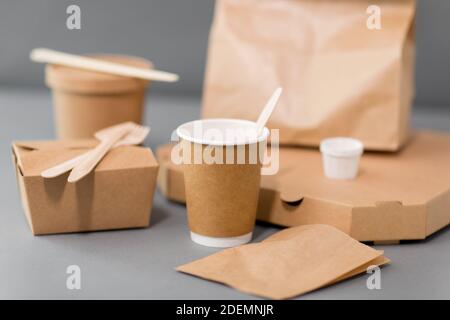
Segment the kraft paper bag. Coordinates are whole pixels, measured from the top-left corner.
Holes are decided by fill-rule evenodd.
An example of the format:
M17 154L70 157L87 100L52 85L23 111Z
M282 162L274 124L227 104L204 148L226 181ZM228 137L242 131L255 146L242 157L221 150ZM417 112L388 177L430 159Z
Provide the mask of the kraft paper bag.
M280 86L284 88L283 96L267 127L280 129L280 143L294 145L318 146L321 139L332 136L350 136L362 140L367 150L397 151L407 139L411 103L414 96L414 61L415 41L414 34L415 0L383 0L379 1L355 0L334 1L330 0L218 0L210 36L203 102L203 118L239 118L253 120L257 118L262 106L276 87Z
M375 250L357 241L341 231L331 226L318 224L289 228L279 232L258 243L244 245L236 248L227 249L207 257L178 267L178 271L225 284L244 292L272 299L284 299L291 298L364 272L372 265L379 266L386 264L390 261L383 256L383 252Z

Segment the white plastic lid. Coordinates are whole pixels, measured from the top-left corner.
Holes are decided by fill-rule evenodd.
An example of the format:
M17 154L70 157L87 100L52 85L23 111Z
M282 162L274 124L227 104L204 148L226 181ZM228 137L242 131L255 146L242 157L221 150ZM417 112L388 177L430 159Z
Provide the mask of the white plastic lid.
M195 143L216 146L228 146L252 144L264 141L269 137L269 130L266 126L261 135L257 137L256 130L256 123L251 121L238 119L222 119L209 119L197 120L185 123L179 126L176 131L178 136L183 139Z
M360 156L363 152L364 146L363 148L363 143L359 140L353 138L343 137L336 137L332 138L328 138L321 141L320 146L320 151L325 154L337 157L349 157Z

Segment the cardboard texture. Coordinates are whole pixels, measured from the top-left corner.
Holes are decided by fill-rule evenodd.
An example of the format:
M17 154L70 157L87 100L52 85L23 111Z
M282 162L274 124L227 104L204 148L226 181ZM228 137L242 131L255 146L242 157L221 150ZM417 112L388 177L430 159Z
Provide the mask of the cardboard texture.
M202 259L180 266L176 270L209 280L220 282L243 292L274 299L284 299L291 298L347 278L366 271L367 266L387 264L389 260L383 256L383 252L375 250L359 242L333 227L325 225L306 225L286 229L271 236L259 243L250 244L222 251Z
M193 232L204 236L215 237L230 237L241 236L252 232L255 224L261 174L261 163L249 164L249 146L245 145L246 164L237 164L237 147L216 147L221 149L224 163L228 152L232 148L235 159L234 164L194 164L194 146L199 146L203 156L206 148L211 148L206 145L199 145L182 139L183 150L191 149L191 159L185 162L190 164L183 164L189 228Z
M331 225L343 231L359 241L390 241L422 239L450 224L450 172L447 167L450 162L450 134L422 131L413 134L410 141L402 150L395 154L385 153L365 153L361 159L360 172L356 179L348 181L331 180L324 177L320 152L314 149L280 148L280 170L275 176L262 176L257 216L258 220L284 226L292 226L318 223ZM180 202L184 202L183 177L182 168L170 162L171 145L166 145L157 150L157 156L160 162L162 173L159 178L159 184L164 194L169 198Z
M46 72L46 83L52 89L53 95L54 109L57 132L60 139L70 139L91 138L96 131L120 123L130 121L138 124L142 122L143 111L145 99L145 92L149 82L144 80L119 76L56 65L47 65ZM140 58L123 56L107 55L95 56L106 60L143 68L152 68L151 62Z
M214 19L211 29L203 99L203 118L225 118L256 119L265 100L277 86L281 86L286 90L267 127L280 129L280 140L282 144L317 146L323 138L334 136L349 136L362 140L367 150L398 150L407 139L411 103L414 96L414 84L415 34L414 30L415 4L414 0L384 0L375 2L382 12L380 30L368 29L367 24L374 20L367 11L374 1L291 0L273 1L247 0L217 0Z
M159 167L150 149L133 146L124 146L112 149L98 165L93 173L76 183L67 183L68 173L52 179L44 179L39 175L43 170L79 155L94 147L99 142L95 140L65 140L63 141L21 141L13 143L13 158L21 197L25 214L33 234L38 235L60 233L141 227L145 227L149 225L157 173Z

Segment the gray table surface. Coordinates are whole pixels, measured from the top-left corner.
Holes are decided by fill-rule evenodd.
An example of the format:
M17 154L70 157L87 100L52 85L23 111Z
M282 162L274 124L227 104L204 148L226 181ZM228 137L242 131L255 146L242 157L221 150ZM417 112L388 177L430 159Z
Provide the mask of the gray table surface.
M208 255L218 250L197 245L190 241L185 207L168 201L157 191L155 196L151 227L141 229L34 237L30 231L22 210L10 156L10 144L12 140L29 139L54 139L50 94L45 90L0 89L0 96L0 200L0 298L7 299L249 299L256 298L225 286L179 273L174 270L176 266ZM412 242L394 246L378 246L393 263L381 271L381 290L370 290L366 288L367 273L300 297L300 299L385 299L450 298L450 233L447 227L424 241ZM146 123L152 126L152 132L147 142L154 151L158 145L170 142L170 133L179 123L199 117L200 97L150 97L147 103ZM412 126L450 131L450 109L415 108ZM66 285L66 267L75 264L81 267L81 290L67 290ZM254 241L260 241L278 229L257 224Z

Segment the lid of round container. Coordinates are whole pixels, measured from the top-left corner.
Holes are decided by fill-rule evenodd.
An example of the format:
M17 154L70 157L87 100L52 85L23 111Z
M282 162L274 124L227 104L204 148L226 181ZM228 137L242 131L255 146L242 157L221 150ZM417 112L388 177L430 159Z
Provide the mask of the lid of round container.
M97 72L53 64L46 65L46 84L52 89L82 93L97 94L116 93L140 90L144 89L149 83L149 81L135 78L121 76L105 73ZM101 55L91 55L91 57L136 67L149 69L153 68L153 64L149 61L145 59L137 57L120 55L110 55L105 54Z

